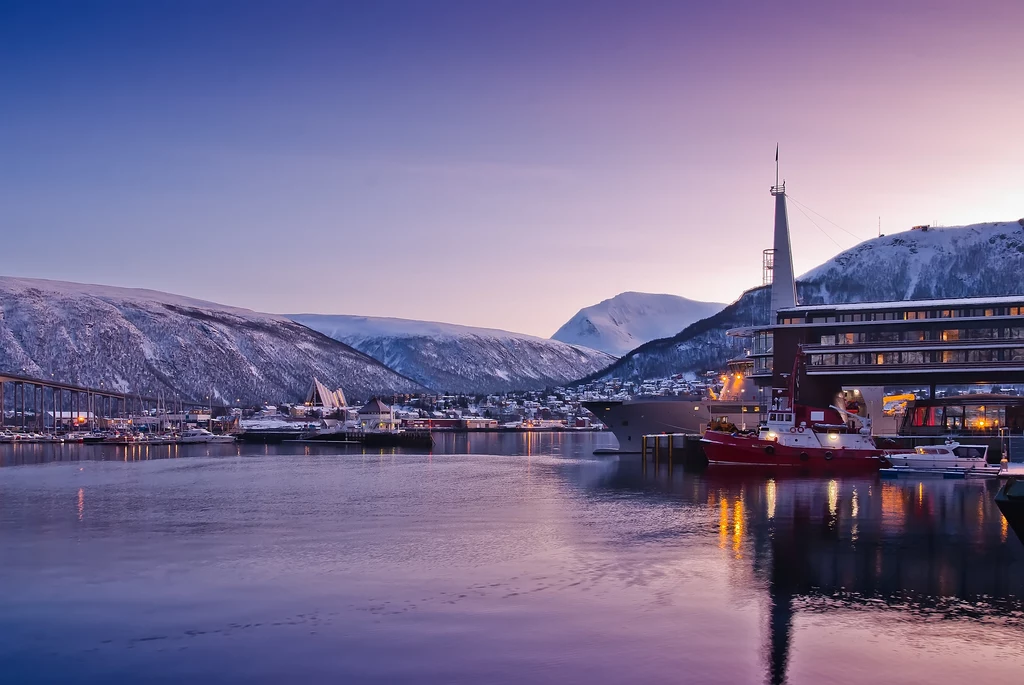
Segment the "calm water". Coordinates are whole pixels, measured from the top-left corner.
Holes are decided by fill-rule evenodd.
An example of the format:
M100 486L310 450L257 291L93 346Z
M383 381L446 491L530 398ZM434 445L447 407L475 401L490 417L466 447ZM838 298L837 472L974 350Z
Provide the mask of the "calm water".
M364 453L361 449L282 447L101 448L90 446L0 446L0 673L3 683L63 682L600 683L645 682L755 683L1020 683L1024 677L1024 547L1006 527L992 501L996 484L970 481L788 480L642 471L636 458L591 455L614 439L607 435L493 435L443 437L433 454Z

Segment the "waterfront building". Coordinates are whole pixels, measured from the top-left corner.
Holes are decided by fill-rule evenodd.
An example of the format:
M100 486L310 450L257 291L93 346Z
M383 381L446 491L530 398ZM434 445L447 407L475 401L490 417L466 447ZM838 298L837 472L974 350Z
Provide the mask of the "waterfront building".
M762 388L771 388L774 396L784 395L796 370L800 401L821 407L834 404L842 391L848 393L839 401L863 403L875 423L876 432L891 433L901 431L904 413L886 407L886 399L907 394L915 400L935 400L951 394L978 396L961 406L942 410L933 403L931 413L914 414L906 428L930 428L936 430L910 431L919 434L998 432L1002 427L1018 433L1024 430L1024 407L1012 407L1022 401L1010 398L1024 382L1024 296L944 299L787 307L778 311L774 324L753 331L751 378ZM983 395L996 394L988 403Z
M358 420L361 427L365 429L374 430L397 430L399 422L396 418L392 407L387 406L377 398L373 398L358 410Z
M321 382L317 378L313 378L312 382L304 403L305 407L314 407L322 409L324 411L331 411L344 408L347 404L344 392L341 388L331 391Z
M802 404L822 407L837 406L851 414L871 419L873 433L891 435L1008 435L1024 433L1024 401L1015 397L1024 387L1024 295L805 305L797 303L789 236L785 183L770 189L776 201L774 247L766 257L766 283L771 289L768 325L737 328L729 334L751 337L749 376L756 386L761 407L787 407L793 392Z

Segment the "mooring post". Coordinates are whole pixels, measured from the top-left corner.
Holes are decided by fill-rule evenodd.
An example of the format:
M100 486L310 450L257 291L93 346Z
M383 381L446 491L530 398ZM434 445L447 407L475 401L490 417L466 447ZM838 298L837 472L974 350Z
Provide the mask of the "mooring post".
M668 446L668 455L667 459L668 463L668 469L670 474L672 473L673 465L673 456L674 438L673 434L668 434L667 438Z

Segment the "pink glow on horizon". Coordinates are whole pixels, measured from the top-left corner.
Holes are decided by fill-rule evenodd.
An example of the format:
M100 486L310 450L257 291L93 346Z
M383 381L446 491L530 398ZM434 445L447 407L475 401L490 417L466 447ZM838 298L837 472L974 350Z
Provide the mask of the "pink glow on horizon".
M24 37L7 63L18 108L0 139L10 163L0 186L12 248L20 257L4 273L154 288L265 311L343 313L440 320L548 335L579 309L626 290L673 293L701 300L728 301L759 282L761 251L771 240L774 145L781 145L781 169L791 196L862 239L903 230L920 223L962 224L1024 217L1023 61L1020 44L1024 2L929 2L780 5L736 2L709 7L651 3L628 13L619 4L475 6L429 12L414 5L371 17L255 16L244 21L142 22L137 45L103 23L58 45L10 20ZM828 236L790 205L796 272L801 274L857 240L811 214ZM126 260L110 251L110 244L129 244L158 261ZM310 273L341 276L344 287L309 288ZM52 249L77 235L95 236L72 252Z

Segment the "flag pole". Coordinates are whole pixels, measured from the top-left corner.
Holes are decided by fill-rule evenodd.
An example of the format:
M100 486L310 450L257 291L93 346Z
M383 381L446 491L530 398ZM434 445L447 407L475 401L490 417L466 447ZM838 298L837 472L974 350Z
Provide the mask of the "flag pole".
M776 163L776 187L780 186L779 185L779 167L778 163L779 159L779 146L777 142L776 157L775 159Z

